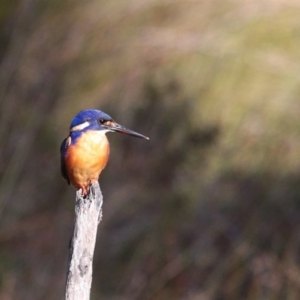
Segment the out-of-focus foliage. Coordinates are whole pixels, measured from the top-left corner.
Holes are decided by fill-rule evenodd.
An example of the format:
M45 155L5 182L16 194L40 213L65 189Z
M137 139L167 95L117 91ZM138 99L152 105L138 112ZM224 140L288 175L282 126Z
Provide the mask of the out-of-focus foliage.
M111 145L111 159L100 180L104 198L104 216L99 231L95 256L92 299L186 299L190 300L231 299L299 299L300 287L300 173L300 122L299 77L300 63L300 5L295 1L146 0L58 1L17 0L2 2L0 10L0 155L0 300L63 299L69 240L72 231L75 191L60 178L58 150L62 139L67 135L70 121L80 109L97 108L111 114L119 123L151 137L149 142L115 134L109 134Z

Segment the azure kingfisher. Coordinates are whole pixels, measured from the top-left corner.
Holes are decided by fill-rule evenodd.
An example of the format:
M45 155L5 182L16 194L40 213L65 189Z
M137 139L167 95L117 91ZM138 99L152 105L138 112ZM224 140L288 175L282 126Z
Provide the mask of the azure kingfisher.
M63 141L60 149L61 157L61 172L64 179L70 184L70 183L76 188L82 190L82 193L85 197L89 192L90 185L95 181L98 181L101 172L105 167L108 160L110 150L108 141L106 135L107 132L118 132L149 140L149 138L143 135L126 128L118 124L108 115L100 110L88 109L79 112L74 118L71 123L69 136Z

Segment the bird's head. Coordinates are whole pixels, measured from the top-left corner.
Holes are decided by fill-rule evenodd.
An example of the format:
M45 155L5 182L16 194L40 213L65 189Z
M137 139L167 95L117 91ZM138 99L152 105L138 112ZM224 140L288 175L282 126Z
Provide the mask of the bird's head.
M103 112L99 110L90 109L88 110L84 110L78 113L74 118L71 123L70 128L70 133L81 133L89 130L102 131L105 133L108 132L117 132L149 140L149 138L143 135L129 129L115 122L110 116Z

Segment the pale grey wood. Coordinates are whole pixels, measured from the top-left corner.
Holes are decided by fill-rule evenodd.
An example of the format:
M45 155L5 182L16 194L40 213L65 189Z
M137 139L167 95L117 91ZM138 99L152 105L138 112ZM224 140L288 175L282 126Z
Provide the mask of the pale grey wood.
M81 189L76 193L75 216L73 236L70 242L70 248L65 297L65 300L90 300L90 292L92 280L92 265L98 225L102 217L102 209L103 197L100 188L99 183L96 182L92 184L89 195L84 198L81 194Z

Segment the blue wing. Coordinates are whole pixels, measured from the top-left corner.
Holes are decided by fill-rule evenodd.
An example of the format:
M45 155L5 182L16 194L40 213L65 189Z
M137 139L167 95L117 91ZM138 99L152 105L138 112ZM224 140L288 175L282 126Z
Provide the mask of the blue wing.
M61 160L61 173L62 177L66 180L69 185L70 185L70 181L67 172L65 162L65 155L68 149L70 143L69 142L69 137L65 139L64 139L62 143L60 148Z

